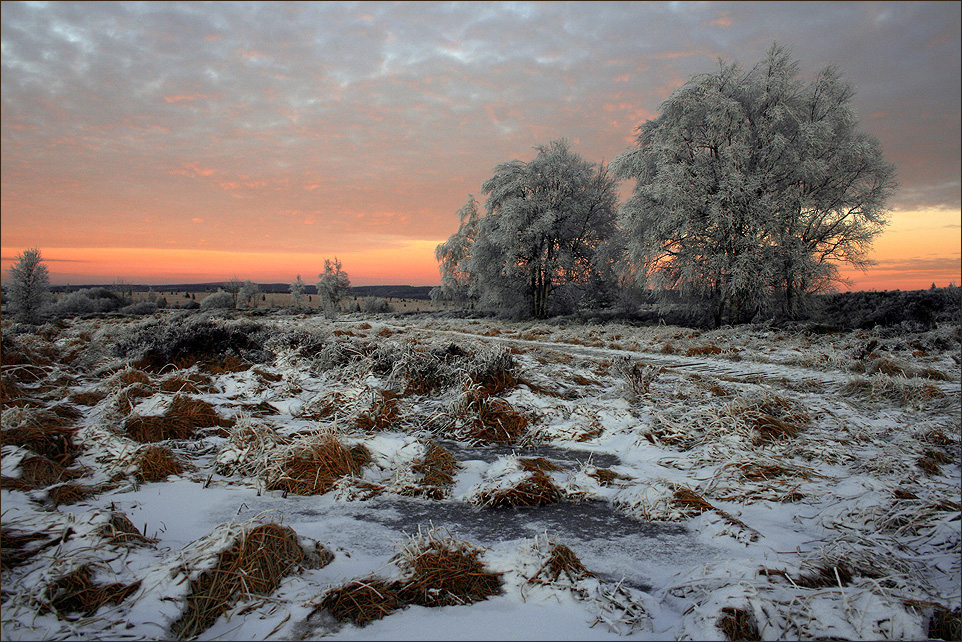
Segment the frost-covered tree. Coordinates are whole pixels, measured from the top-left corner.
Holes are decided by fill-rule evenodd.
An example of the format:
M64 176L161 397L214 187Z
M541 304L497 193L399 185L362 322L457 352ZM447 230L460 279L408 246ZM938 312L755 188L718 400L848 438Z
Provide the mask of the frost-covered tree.
M884 204L894 188L894 167L883 159L880 143L860 130L851 102L854 92L834 67L826 67L809 83L799 77L799 65L776 43L763 61L745 73L737 63L720 63L718 72L694 76L661 106L661 116L640 126L636 147L613 162L617 175L637 180L634 194L620 211L635 268L648 285L708 301L715 324L745 321L774 301L785 316L797 315L803 295L823 289L839 279L839 261L865 268L870 245L886 223Z
M620 236L617 229L615 183L605 166L589 162L572 152L566 140L558 140L537 148L537 157L528 162L516 160L497 165L493 176L482 185L482 191L488 195L485 214L479 221L475 241L465 250L469 255L463 269L470 276L471 292L487 307L511 310L518 314L541 318L579 306L592 306L602 302L613 280L612 272L620 250Z
M340 302L348 293L350 286L350 281L348 273L342 269L342 263L336 258L332 261L326 258L324 271L318 275L319 279L316 287L323 306L328 312L335 313L339 310Z
M133 299L133 284L123 277L117 277L112 285L112 289L118 296L122 305L128 305L132 303Z
M468 201L458 210L457 215L460 221L459 229L444 242L436 247L435 254L441 278L441 285L431 291L432 300L448 300L463 304L470 300L472 289L472 276L467 267L467 262L470 257L472 248L477 238L480 216L478 204L473 195L469 195Z
M244 283L235 275L225 282L223 289L231 295L234 309L237 308L239 300L239 295Z
M238 292L237 299L238 302L249 308L255 306L255 302L260 292L259 286L250 280L246 280L242 284Z
M303 302L304 297L305 285L301 278L300 274L297 274L295 280L290 284L289 289L293 306L297 308L301 307Z
M49 287L49 275L47 266L43 263L40 249L32 248L23 251L16 257L16 261L9 269L10 281L8 289L10 302L17 320L28 323L38 323L41 319L41 312L51 299Z

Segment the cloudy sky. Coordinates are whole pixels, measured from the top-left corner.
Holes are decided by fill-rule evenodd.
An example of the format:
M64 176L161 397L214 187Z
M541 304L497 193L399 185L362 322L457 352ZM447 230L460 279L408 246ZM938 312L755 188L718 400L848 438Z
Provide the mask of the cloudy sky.
M887 160L897 164L900 189L892 200L891 225L876 244L877 267L867 274L853 273L855 289L906 289L960 282L960 3L624 2L399 3L363 2L229 3L2 3L2 269L24 248L40 247L55 283L105 283L120 277L139 284L223 280L233 275L261 282L291 281L298 272L311 284L326 257L340 257L354 284L437 284L434 247L457 229L457 210L503 160L533 158L533 147L564 136L590 161L609 161L632 145L637 126L658 114L660 104L693 74L717 69L718 58L754 65L775 40L789 47L806 77L832 63L858 88L854 102L863 129L881 140Z

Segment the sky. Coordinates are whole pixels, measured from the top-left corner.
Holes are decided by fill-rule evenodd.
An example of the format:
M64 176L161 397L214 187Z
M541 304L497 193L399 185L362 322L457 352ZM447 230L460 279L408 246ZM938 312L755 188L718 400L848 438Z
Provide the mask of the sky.
M608 162L634 145L637 126L658 115L661 102L693 75L717 69L719 59L753 66L774 42L788 46L806 78L833 63L858 90L853 101L862 130L880 139L886 159L897 166L900 187L890 201L889 225L873 246L874 267L865 273L843 269L852 290L913 289L962 283L962 207L960 203L960 2L614 2L403 3L359 2L231 3L4 2L2 6L2 175L0 201L0 263L5 281L11 261L26 248L40 247L54 284L211 282L236 277L257 282L291 282L297 274L312 284L327 258L339 257L354 285L391 284L432 285L440 281L433 250L459 227L456 212L493 172L502 161L534 158L534 147L564 136L587 161ZM620 189L626 198L634 184L625 182Z

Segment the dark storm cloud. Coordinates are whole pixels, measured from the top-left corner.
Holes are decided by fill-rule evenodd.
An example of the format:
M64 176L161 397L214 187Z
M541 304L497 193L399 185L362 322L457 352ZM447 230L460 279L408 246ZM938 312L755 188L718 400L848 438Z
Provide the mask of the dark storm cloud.
M630 145L635 130L689 75L714 69L719 57L753 65L775 40L790 47L807 75L832 62L858 87L855 103L865 130L881 139L888 159L898 164L901 189L892 204L898 207L959 206L959 144L960 47L958 3L404 3L3 3L2 19L2 102L4 243L19 242L15 204L31 200L30 219L49 228L52 246L76 240L78 220L111 244L174 245L199 225L233 249L305 249L314 245L298 228L322 223L331 237L361 239L378 230L410 238L442 238L453 232L454 212L502 160L532 157L531 147L565 135L589 160L610 160Z

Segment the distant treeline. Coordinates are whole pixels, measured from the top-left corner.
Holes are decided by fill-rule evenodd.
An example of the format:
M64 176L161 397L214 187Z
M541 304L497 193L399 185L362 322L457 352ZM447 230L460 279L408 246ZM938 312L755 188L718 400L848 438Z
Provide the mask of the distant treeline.
M358 286L349 288L349 296L423 300L430 300L430 292L433 286L386 285ZM131 285L127 286L130 291L137 292L146 292L152 290L156 292L190 292L194 293L215 292L219 289L225 287L225 282L212 282L210 283L147 285ZM260 291L266 293L290 293L290 283L270 283L268 284L258 284ZM77 286L52 286L50 291L60 293L75 291L81 289L99 288L112 289L113 285L107 284L98 286L89 285ZM313 295L317 293L316 286L305 284L304 289L305 294Z
M962 287L952 285L942 288L933 287L925 290L861 291L812 295L796 320L755 318L755 323L772 321L781 326L805 327L817 331L827 332L882 327L907 326L917 330L934 327L937 323L962 323ZM666 305L650 292L629 316L638 323L660 323L697 327L710 327L710 320L703 314L699 315L699 307L683 301L673 305Z

